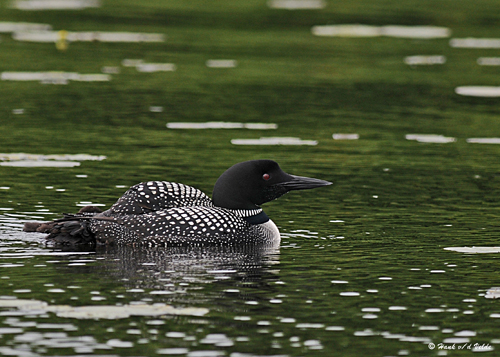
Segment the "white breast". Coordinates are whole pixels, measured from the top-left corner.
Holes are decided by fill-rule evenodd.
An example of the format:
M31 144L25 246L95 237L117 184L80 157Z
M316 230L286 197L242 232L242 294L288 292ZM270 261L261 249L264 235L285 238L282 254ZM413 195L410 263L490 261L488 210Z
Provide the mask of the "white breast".
M269 221L266 222L258 225L263 230L266 237L268 237L268 242L272 245L278 247L280 243L281 238L280 237L280 233L278 228L275 224L270 218Z

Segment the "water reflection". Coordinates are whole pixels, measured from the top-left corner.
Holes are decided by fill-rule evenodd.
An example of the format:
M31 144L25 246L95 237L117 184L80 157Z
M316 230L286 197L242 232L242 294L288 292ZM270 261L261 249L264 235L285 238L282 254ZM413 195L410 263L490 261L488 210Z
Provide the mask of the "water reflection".
M390 239L384 243L375 235L356 237L352 230L352 218L341 216L325 224L324 231L308 231L298 225L292 230L283 229L281 247L238 247L160 248L108 247L90 251L63 251L42 246L36 235L20 232L21 221L33 219L39 212L23 213L6 210L0 221L0 233L3 239L0 246L2 301L13 306L0 309L6 346L0 353L19 355L22 347L33 353L44 347L51 354L64 346L78 353L102 353L106 349L118 355L125 348L136 354L146 348L149 354L196 353L235 355L257 349L260 356L270 349L281 355L308 354L315 350L332 351L342 343L355 355L361 355L362 348L368 341L387 355L404 354L408 351L429 352L427 344L451 343L468 339L470 344L496 342L481 326L500 317L498 309L489 307L498 296L497 281L490 275L482 276L481 265L490 270L495 254L481 255L481 261L476 260L477 255L451 252L426 241L410 242ZM203 316L181 316L160 310L169 305L178 308L208 309ZM35 302L43 304L38 314L27 308L15 306ZM88 320L83 318L98 318L97 331L87 333ZM431 261L411 252L423 249L434 257ZM36 276L35 280L17 279L27 274ZM401 270L401 261L406 261L410 266ZM336 239L335 234L345 234L345 239ZM106 316L107 309L116 315ZM33 342L26 342L35 333ZM132 313L136 307L141 314Z
M458 48L478 48L485 49L485 48L489 49L500 48L500 39L492 38L472 38L455 38L451 39L449 43L451 47Z
M126 286L133 287L135 292L143 292L148 289L150 296L164 296L174 294L183 294L186 290L201 288L196 284L207 284L219 282L230 285L238 282L247 284L253 281L260 281L264 275L272 274L268 268L279 263L279 248L270 246L243 246L233 247L176 247L140 249L128 246L107 247L96 253L100 257L105 259L96 268L100 270L105 269L110 275L122 280ZM226 290L226 293L240 293L235 290Z
M234 145L300 145L305 145L314 146L318 144L318 141L314 140L303 140L299 138L293 137L262 137L258 139L232 139L231 142Z
M70 155L72 154L54 155L31 154L21 153L0 153L0 166L30 167L71 167L80 166L80 161L84 161L88 160L93 161L101 161L106 159L106 156L101 155L99 156L84 154ZM62 74L59 72L53 72L57 75ZM6 72L2 73L2 80L4 75Z
M31 23L23 22L10 22L0 21L0 33L8 33L22 31L32 31L51 30L52 26L48 24Z
M327 5L326 1L322 0L269 0L267 3L268 7L277 9L296 10L322 9L326 7Z
M16 9L29 11L50 10L80 10L88 8L95 8L100 7L100 2L97 0L16 0L12 2L11 7Z
M277 124L271 123L250 123L228 122L202 122L204 123L196 122L167 122L167 128L172 129L244 129L265 130L276 129L278 128Z
M383 36L400 38L423 39L448 38L451 34L451 30L445 27L425 26L374 26L358 24L344 24L340 25L326 25L314 26L311 30L313 35L319 36L358 37L374 37Z
M455 142L457 138L450 137L446 137L442 135L436 134L406 134L405 136L406 140L412 140L423 143L446 143Z

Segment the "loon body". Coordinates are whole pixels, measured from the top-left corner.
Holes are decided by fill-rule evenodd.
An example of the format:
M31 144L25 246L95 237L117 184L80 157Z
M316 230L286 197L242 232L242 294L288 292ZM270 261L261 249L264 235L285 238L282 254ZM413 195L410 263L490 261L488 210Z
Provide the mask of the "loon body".
M273 244L280 239L279 230L263 211L260 205L275 199L292 190L307 189L329 185L330 182L312 178L290 175L282 171L276 162L269 160L254 160L236 164L223 173L216 182L211 199L201 191L193 187L178 183L162 181L153 181L137 184L128 189L120 199L107 210L102 213L97 207L87 206L74 215L67 215L61 219L45 223L26 223L23 230L49 233L46 239L61 244L96 244L145 245L168 245L239 244L243 243L260 244Z

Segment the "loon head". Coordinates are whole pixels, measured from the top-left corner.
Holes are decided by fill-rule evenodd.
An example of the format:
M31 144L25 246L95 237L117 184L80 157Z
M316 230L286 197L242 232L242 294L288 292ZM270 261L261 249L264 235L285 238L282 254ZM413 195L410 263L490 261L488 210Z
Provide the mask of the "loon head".
M236 164L224 172L217 181L214 187L212 198L214 205L221 207L232 209L256 209L262 204L278 198L291 190L297 190L308 189L330 185L333 183L319 179L297 176L288 174L281 170L278 164L271 160L253 160Z

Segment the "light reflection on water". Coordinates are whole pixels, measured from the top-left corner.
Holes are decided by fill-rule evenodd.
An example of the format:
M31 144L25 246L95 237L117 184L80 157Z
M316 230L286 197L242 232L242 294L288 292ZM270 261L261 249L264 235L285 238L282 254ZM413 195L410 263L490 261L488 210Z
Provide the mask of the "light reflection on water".
M196 249L168 248L135 249L130 247L101 248L96 251L72 251L46 247L38 235L20 232L24 221L48 217L35 211L28 213L4 210L0 218L0 273L1 299L16 299L20 305L26 300L34 300L46 305L38 310L0 307L1 354L18 356L55 354L65 350L68 355L86 353L120 355L125 348L138 355L166 354L197 355L237 355L244 352L265 355L291 355L340 350L351 356L365 350L368 340L375 355L402 354L412 350L422 354L429 353L428 343L483 343L494 349L499 340L481 328L500 315L500 310L490 305L496 293L494 279L484 278L483 271L488 262L478 262L473 255L433 248L429 242L408 243L400 247L393 243L354 238L349 229L350 221L344 218L327 233L302 229L283 229L281 247L277 249L218 248L210 247ZM142 305L166 304L181 308L207 308L208 314L196 317L167 314L158 316L123 316L119 319L101 316L90 332L85 321L75 315L56 315L61 306L86 307L108 305L128 307ZM415 253L423 246L436 258L431 262ZM494 260L496 255L481 254Z

